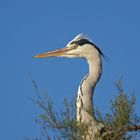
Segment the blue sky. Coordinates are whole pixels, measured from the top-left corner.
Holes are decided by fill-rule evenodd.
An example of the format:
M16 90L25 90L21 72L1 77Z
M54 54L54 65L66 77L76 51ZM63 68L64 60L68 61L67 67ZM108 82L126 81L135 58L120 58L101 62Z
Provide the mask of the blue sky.
M77 93L76 92L81 79L86 74L88 69L86 62L80 59L52 58L46 59L33 59L32 56L41 52L51 50L65 46L73 37L79 33L86 33L100 49L110 58L109 63L103 60L103 75L95 91L94 102L105 114L109 105L109 101L117 92L114 86L115 81L122 77L125 90L129 93L134 92L137 99L136 112L140 115L140 98L139 94L140 90L139 82L140 76L140 54L139 56L140 48L140 7L139 9L140 1L138 0L119 0L115 1L109 0L104 1L96 0L72 0L68 1L64 0L41 0L1 0L0 3L0 92L0 108L1 112L0 119L0 138L4 140L22 140L24 136L28 136L32 138L37 137L40 133L39 128L34 120L41 112L40 108L32 102L29 98L37 99L36 94L33 88L32 83L29 77L29 72L37 83L41 93L47 92L54 102L54 106L58 111L62 106L62 101L64 97L70 98Z

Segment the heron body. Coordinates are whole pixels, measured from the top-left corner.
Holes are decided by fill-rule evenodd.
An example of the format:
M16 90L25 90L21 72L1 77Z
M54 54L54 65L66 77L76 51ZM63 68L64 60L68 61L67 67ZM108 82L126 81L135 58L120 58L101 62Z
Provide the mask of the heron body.
M82 80L79 86L77 95L76 110L76 117L78 122L81 122L86 124L89 123L93 122L92 123L94 130L91 129L91 131L96 131L94 126L96 126L97 126L97 122L95 118L93 117L94 112L93 105L93 95L95 87L101 76L102 72L102 61L101 56L103 56L103 54L99 48L89 40L91 39L87 38L88 37L82 34L79 34L63 48L62 49L58 49L53 51L47 52L33 56L36 58L55 57L62 57L73 58L77 57L86 59L87 63L88 63L89 69L88 73ZM100 124L98 124L98 127L96 127L97 129L101 129L102 125Z

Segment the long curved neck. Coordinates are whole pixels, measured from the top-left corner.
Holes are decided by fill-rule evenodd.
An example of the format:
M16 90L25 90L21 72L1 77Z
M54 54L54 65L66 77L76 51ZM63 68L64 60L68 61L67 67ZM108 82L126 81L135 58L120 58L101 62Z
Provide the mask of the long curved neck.
M87 58L87 60L89 67L89 72L82 80L78 90L77 101L77 121L84 122L84 123L87 122L87 123L94 119L93 116L94 111L93 108L93 97L92 99L94 89L97 83L100 78L102 71L102 65L101 58L99 54L95 55L92 55Z

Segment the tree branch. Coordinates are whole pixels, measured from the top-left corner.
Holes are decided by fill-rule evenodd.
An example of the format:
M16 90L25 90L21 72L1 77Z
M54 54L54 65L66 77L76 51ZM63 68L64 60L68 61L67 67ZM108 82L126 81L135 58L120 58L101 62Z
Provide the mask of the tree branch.
M134 126L131 125L127 127L127 130L130 131L140 131L140 125L132 125Z

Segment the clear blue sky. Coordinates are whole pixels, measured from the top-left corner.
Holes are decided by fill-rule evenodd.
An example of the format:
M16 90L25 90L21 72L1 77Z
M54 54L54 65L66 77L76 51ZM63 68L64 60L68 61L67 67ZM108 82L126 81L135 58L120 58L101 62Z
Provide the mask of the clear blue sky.
M56 58L42 59L33 59L32 56L41 52L51 50L65 46L73 37L79 33L85 33L91 38L110 59L109 63L103 60L103 75L95 91L94 102L105 114L109 105L109 100L116 94L116 90L114 86L115 81L122 77L125 90L130 93L134 91L137 99L136 111L140 116L140 95L139 97L140 89L139 82L140 76L140 25L140 0L119 0L115 1L111 0L85 0L68 0L70 1L62 0L14 0L1 0L0 3L0 93L0 139L5 140L22 140L24 136L28 136L32 138L37 137L40 133L37 125L34 120L41 112L40 108L28 99L31 98L37 99L36 94L32 86L32 83L29 77L29 73L31 73L34 80L36 80L41 92L47 92L54 102L54 106L59 110L62 106L62 101L65 95L69 99L74 95L75 95L80 81L87 71L87 65L83 60L77 59Z

